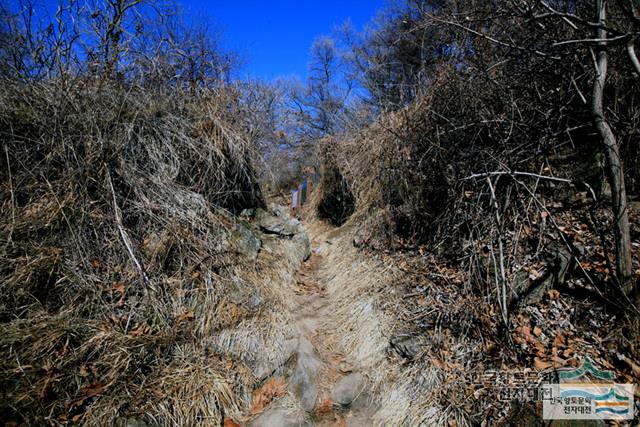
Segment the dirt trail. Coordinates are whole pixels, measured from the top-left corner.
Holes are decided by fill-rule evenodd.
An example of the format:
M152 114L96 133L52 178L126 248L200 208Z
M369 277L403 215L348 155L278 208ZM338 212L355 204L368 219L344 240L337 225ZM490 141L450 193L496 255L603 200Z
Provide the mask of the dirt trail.
M339 349L338 329L333 327L333 312L327 288L323 283L321 273L325 260L320 254L314 253L310 259L303 265L298 275L297 282L295 320L301 333L298 365L317 366L316 373L315 390L305 390L309 395L316 394L313 416L316 426L360 426L371 425L371 412L366 403L365 383L361 374L358 370Z

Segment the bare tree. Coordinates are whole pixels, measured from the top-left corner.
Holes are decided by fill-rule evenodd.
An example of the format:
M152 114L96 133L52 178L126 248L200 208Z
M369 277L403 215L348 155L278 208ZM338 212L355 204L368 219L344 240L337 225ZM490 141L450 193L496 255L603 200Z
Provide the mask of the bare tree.
M607 0L598 0L594 6L581 3L564 4L545 0L536 2L506 1L499 10L490 10L479 6L475 9L470 6L467 13L442 13L426 12L424 25L441 24L460 30L476 39L476 57L482 54L481 43L492 44L506 53L503 60L490 68L523 58L523 66L535 74L534 61L554 62L558 68L581 67L586 71L592 62L591 100L589 104L577 83L578 77L575 72L563 74L567 84L573 87L590 112L594 126L598 133L606 161L605 170L611 190L612 208L614 219L613 233L615 241L617 279L628 296L634 291L631 279L633 272L631 258L631 245L624 171L619 142L611 125L606 116L606 86L609 64L609 54L615 47L619 57L623 48L633 71L638 71L634 45L639 35L637 26L640 21L633 11L632 5L619 0L616 21L607 20ZM595 20L589 17L589 7L593 14Z
M596 127L602 139L607 162L607 174L612 192L612 200L614 216L614 234L616 246L616 266L619 280L625 293L630 294L633 290L631 280L633 273L630 232L624 174L619 145L605 115L604 100L604 94L607 77L608 60L607 51L608 46L607 42L608 34L606 27L606 0L596 0L596 42L595 53L596 59L594 63L596 76L594 80L591 107ZM630 44L630 58L635 59L633 44Z
M125 33L129 26L132 24L129 19L132 11L138 6L143 3L143 0L105 0L100 2L91 4L91 11L90 20L92 29L97 38L97 46L95 47L99 52L102 71L103 76L108 79L116 77L121 56L125 47ZM90 56L95 57L95 53L90 50Z
M72 66L78 66L77 40L82 36L77 18L81 8L77 0L59 0L54 14L50 15L47 9L29 0L18 0L12 9L7 5L0 6L0 71L4 76L36 79L42 77L50 77L55 74L61 76L66 75L70 70Z

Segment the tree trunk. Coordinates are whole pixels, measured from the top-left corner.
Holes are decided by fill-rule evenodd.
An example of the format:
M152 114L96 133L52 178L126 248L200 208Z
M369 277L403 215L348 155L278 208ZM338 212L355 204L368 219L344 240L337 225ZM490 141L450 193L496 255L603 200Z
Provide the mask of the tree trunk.
M593 84L592 111L596 127L603 141L606 160L606 171L612 193L612 200L614 217L614 233L616 248L616 267L618 279L625 293L629 296L633 291L633 286L631 280L633 270L632 266L630 232L623 167L617 141L605 117L603 104L604 90L606 82L608 60L607 55L606 30L601 28L597 30L597 39L602 40L597 46L596 57L596 77ZM606 13L606 0L597 0L597 22L601 25L605 25Z

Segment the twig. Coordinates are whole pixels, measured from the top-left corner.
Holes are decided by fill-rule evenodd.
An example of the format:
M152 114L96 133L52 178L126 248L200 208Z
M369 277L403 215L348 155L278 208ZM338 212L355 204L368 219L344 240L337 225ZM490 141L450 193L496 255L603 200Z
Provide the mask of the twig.
M501 308L504 322L506 327L508 327L508 316L506 296L506 284L507 282L504 261L504 251L502 239L502 224L499 212L499 208L495 194L494 187L491 181L490 177L486 177L489 186L493 203L494 204L495 214L498 230L498 245L500 266L501 282L501 296L500 293L500 289L498 288L498 294L499 304ZM498 281L496 276L496 285L498 286ZM494 265L495 263L495 256L494 258ZM493 249L492 251L492 257L493 255Z
M526 172L510 171L495 171L491 172L477 174L473 174L469 176L462 179L463 180L467 180L490 177L491 176L505 175L516 176L523 176L552 181L574 184L577 182L585 186L589 191L592 198L594 202L597 202L597 198L595 192L591 186L585 182L581 181L576 181L569 179L550 176Z
M548 58L555 60L560 60L560 57L551 55L541 51L535 49L531 49L511 43L505 42L494 38L486 34L472 29L459 23L452 21L444 20L436 17L432 15L428 15L433 21L448 25L456 27L476 36L483 38L497 45L523 51L529 52L543 57Z
M111 190L115 219L120 235L130 258L137 269L145 285L155 291L141 264L135 256L130 240L122 223L120 209L117 204L117 201L115 191L109 171L106 165L104 165L106 172L106 176ZM145 294L148 294L146 287L145 288Z
M5 249L5 251L12 239L12 235L15 228L15 198L14 194L12 174L11 170L9 154L8 153L7 144L4 144L4 149L6 158L8 175L9 181L11 201L12 219L11 224L11 228L8 234Z
M630 39L627 44L627 52L631 62L637 74L637 78L640 78L640 62L636 54L634 44L635 40L634 39Z
M622 42L627 40L632 36L629 34L626 34L615 37L609 38L600 38L584 39L566 40L558 42L552 44L554 47L571 44L582 44L580 43L589 44L604 44L602 43L610 44L614 42Z

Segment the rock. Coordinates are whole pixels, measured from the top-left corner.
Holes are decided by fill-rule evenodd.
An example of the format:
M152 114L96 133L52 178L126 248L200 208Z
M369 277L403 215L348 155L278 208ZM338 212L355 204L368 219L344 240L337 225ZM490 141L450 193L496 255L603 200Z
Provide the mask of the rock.
M263 381L274 374L278 369L286 364L294 355L299 345L299 341L297 337L291 337L286 339L281 343L279 355L275 359L269 360L264 360L254 366L252 370L254 375L259 381Z
M302 252L302 258L305 262L311 255L311 247L309 238L302 225L299 220L280 216L274 216L267 212L259 209L256 214L256 220L261 230L267 234L273 234L291 239L295 242L300 245Z
M166 203L166 209L174 215L182 217L193 218L200 218L206 215L208 208L208 203L202 194L181 190L173 192L172 196L173 200L173 203Z
M286 207L283 206L275 203L270 203L268 207L269 212L276 216L281 218L288 219L289 217L289 213Z
M335 386L331 393L331 400L344 406L350 405L361 393L364 387L364 379L362 375L358 373L354 373L344 377Z
M285 408L279 408L270 408L248 424L251 427L272 427L276 426L289 427L305 426L310 424L305 421L304 417L299 414L291 413Z
M240 214L241 217L247 218L251 218L255 217L256 213L256 209L254 208L251 208L247 209L243 209Z
M318 394L318 375L322 364L315 354L313 347L309 341L305 338L301 338L298 353L298 358L295 369L290 378L289 383L289 391L298 398L303 409L308 412L314 411L316 401Z
M256 293L251 295L250 295L247 301L247 305L249 309L253 310L257 310L262 304L264 300L261 295L260 295Z
M539 303L543 298L546 292L551 289L556 288L564 283L565 277L573 262L574 257L564 245L559 244L555 247L550 249L550 253L547 257L547 269L548 273L544 277L541 282L534 285L522 301L522 305L531 305Z
M357 248L361 248L365 245L365 241L364 237L360 234L359 233L355 235L352 242L353 246Z
M304 232L295 236L293 240L300 244L302 249L303 255L303 261L307 261L311 256L311 247L310 240L306 232Z
M398 334L390 339L390 346L399 354L403 357L411 360L417 356L421 349L421 345L418 338L414 336L407 334Z
M238 223L234 232L234 237L238 251L246 256L253 261L256 261L260 250L262 246L262 242L248 227L241 223Z
M279 217L271 216L263 216L260 221L260 228L267 233L277 234L282 236L289 237L304 232L304 230L300 223L297 219L289 219L285 220Z
M284 224L283 228L283 232L287 234L306 234L304 228L299 220L295 219L288 219Z
M548 290L556 288L564 283L566 275L573 266L574 256L562 243L558 243L554 246L549 248L546 258L546 273L540 278L532 282L527 272L523 271L516 274L512 284L513 293L510 298L510 305L518 300L521 305L534 305L541 301Z

